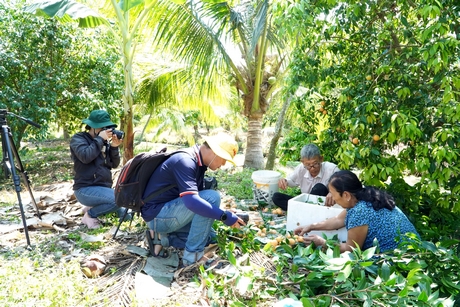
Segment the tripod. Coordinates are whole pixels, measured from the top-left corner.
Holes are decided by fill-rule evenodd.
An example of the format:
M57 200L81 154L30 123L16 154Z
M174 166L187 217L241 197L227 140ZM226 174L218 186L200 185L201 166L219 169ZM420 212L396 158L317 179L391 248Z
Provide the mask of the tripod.
M17 195L26 238L28 247L30 246L30 242L27 225L20 193L21 191L21 185L20 178L18 175L19 172L30 195L33 204L36 210L38 218L41 219L41 216L30 186L30 182L26 171L25 171L12 138L11 129L7 124L6 115L12 115L36 127L42 127L34 122L10 112L5 109L0 109L0 124L1 128L0 135L2 142L2 153L3 157L1 162L6 178L11 174Z

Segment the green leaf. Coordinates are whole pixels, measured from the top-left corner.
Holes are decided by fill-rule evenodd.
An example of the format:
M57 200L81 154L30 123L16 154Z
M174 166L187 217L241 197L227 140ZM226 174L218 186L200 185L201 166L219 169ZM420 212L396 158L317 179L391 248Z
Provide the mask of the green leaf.
M375 246L370 248L369 248L363 252L362 258L363 260L367 260L373 257L375 254L376 247Z
M70 0L63 0L59 1L44 1L35 3L24 8L24 11L42 16L55 17L62 22L69 22L73 20L79 21L79 27L95 27L102 25L111 26L107 19L106 19L88 7L80 3Z
M388 281L389 278L391 273L390 269L387 263L385 262L384 262L381 267L381 277L384 282Z
M409 25L406 18L404 16L400 16L402 17L400 18L403 25L407 27L409 27Z
M390 143L394 143L396 139L396 134L392 132L391 131L388 135L388 140Z
M146 1L142 0L120 0L119 4L118 4L120 8L123 12L127 12L132 8L139 5L144 3Z
M229 261L232 265L236 266L237 262L235 257L233 253L233 249L229 250L227 250L227 257Z
M423 290L419 295L417 298L420 302L421 301L426 302L428 299L428 295L426 291L427 290Z
M302 302L303 307L315 307L315 306L311 301L311 300L305 297L302 297L300 300L301 304Z

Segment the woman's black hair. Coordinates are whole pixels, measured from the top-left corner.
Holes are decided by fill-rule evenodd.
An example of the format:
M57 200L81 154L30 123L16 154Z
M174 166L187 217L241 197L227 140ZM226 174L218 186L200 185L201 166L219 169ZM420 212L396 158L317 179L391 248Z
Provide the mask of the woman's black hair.
M329 184L333 186L336 191L341 195L346 191L352 194L356 197L358 201L362 200L363 201L370 202L376 211L385 208L391 210L395 208L395 202L393 197L385 191L372 186L367 187L363 187L362 183L354 173L350 171L346 170L342 170L333 174L330 179Z

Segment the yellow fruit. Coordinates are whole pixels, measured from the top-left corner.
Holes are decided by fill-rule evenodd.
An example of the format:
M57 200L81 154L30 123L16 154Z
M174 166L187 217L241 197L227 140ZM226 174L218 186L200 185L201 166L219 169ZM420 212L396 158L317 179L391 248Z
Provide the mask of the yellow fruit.
M271 240L270 242L269 240L270 245L274 247L278 246L278 241L276 240Z
M328 111L324 110L322 111L323 115L326 115L328 113L326 112Z
M380 140L380 136L378 135L374 135L373 138L374 141L376 142Z
M284 238L282 236L278 236L276 239L276 240L279 244L282 240L283 241Z
M289 241L289 245L291 245L291 246L295 244L296 242L296 240L292 238L290 238Z
M326 104L326 102L324 101L322 101L320 102L321 106L325 106Z
M367 75L366 78L366 80L370 81L372 78L372 76L371 75Z
M303 236L298 236L297 239L298 242L304 242L304 240Z
M321 106L319 109L320 112L323 112L324 110L323 106L322 108Z
M352 143L356 145L359 144L359 139L357 138L353 138L352 142L354 142Z

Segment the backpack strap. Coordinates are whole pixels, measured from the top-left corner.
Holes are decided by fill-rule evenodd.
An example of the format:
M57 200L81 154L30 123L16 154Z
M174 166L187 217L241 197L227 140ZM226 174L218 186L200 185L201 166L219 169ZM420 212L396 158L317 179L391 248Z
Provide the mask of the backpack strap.
M148 202L157 196L171 189L176 186L176 184L172 184L167 186L159 190L150 194L144 199L143 200L144 203L146 203Z
M175 185L177 184L171 184L167 186L166 186L155 192L153 192L146 197L146 198L142 200L144 204L152 200L153 199L157 196L177 186ZM180 152L184 152L189 154L194 158L190 152L186 150L178 150L170 154L172 155ZM167 149L163 149L164 151ZM160 167L161 165L157 166Z

